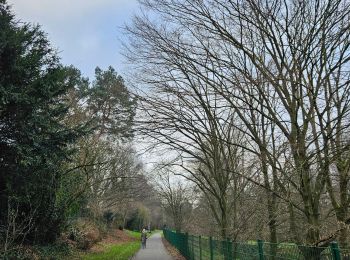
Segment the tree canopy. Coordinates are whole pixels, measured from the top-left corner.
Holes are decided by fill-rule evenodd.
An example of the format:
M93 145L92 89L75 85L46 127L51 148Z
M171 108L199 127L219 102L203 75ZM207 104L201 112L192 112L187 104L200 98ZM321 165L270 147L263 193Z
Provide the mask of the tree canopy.
M76 78L70 69L61 65L55 51L50 45L45 33L39 27L17 21L14 17L5 1L0 1L0 26L1 30L0 37L0 167L0 225L7 225L11 214L18 213L14 218L17 225L26 223L29 241L40 242L53 240L56 236L61 222L60 209L56 207L56 191L63 172L62 164L68 160L73 151L71 144L84 133L84 128L78 125L73 127L64 124L64 119L67 115L68 107L65 101L67 92L75 86Z

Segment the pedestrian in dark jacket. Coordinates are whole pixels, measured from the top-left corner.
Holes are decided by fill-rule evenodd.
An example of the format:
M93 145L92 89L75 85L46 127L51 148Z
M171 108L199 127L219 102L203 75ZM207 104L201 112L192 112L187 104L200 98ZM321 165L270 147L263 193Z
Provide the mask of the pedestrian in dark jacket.
M141 239L142 249L145 249L146 247L147 234L147 230L145 229L143 229L141 233Z

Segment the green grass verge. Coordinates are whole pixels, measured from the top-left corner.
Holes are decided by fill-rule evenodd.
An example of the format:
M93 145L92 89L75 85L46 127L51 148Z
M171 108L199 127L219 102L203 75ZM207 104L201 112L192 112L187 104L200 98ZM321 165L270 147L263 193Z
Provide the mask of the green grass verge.
M140 240L141 234L140 232L135 231L125 230L125 231L129 236L137 239Z
M87 260L102 260L106 259L117 260L127 260L133 256L140 248L140 242L138 241L133 241L135 242L131 242L114 245L106 245L105 247L105 251L101 253L91 253L83 256L82 259Z

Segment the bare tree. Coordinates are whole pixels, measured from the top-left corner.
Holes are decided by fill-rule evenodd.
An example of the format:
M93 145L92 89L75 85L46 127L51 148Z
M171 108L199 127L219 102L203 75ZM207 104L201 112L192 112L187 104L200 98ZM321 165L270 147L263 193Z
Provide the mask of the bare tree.
M29 214L25 215L21 214L19 206L16 202L10 200L8 201L7 222L6 226L0 226L0 240L2 248L0 252L5 255L12 250L14 250L22 245L28 235L34 227L34 222L36 217L37 211L36 207L29 202L30 208Z
M174 225L175 230L178 232L184 231L185 221L190 217L192 205L191 204L191 199L192 197L190 187L182 181L178 180L172 180L171 175L168 173L163 172L162 174L158 174L158 183L157 188L159 196L161 199L163 207L165 211L171 218Z
M242 166L239 162L239 158L242 154L239 146L227 145L227 142L236 142L239 138L232 123L235 119L233 113L216 94L209 91L206 85L193 78L193 82L184 83L180 81L166 83L160 78L154 89L160 96L151 96L144 93L139 97L140 103L139 107L141 115L137 125L139 133L152 139L155 147L171 151L170 158L166 163L167 167L172 165L174 173L180 175L193 182L210 198L214 215L220 227L220 233L222 237L226 237L229 224L229 215L233 207L234 200L229 199L229 192L237 175L238 168Z
M350 5L348 1L341 0L333 1L322 0L308 1L277 0L263 1L188 1L143 1L146 7L156 12L158 24L146 16L135 19L134 27L128 29L134 36L133 48L138 52L131 57L142 64L142 58L150 65L144 67L151 71L142 71L146 76L143 82L153 84L166 85L175 84L173 88L185 85L205 86L207 93L215 93L217 99L231 108L240 120L235 121L235 126L245 133L254 145L245 147L249 152L254 147L258 147L262 153L262 162L266 161L271 168L271 174L280 173L274 180L276 187L269 187L268 183L262 183L269 191L290 203L293 208L303 213L307 225L306 242L316 244L320 241L322 221L320 211L321 197L326 189L333 202L333 206L339 221L345 223L348 195L343 188L348 187L348 170L343 170L338 181L333 181L335 160L339 155L336 143L344 150L347 146L341 137L348 129L349 101L349 19ZM275 135L279 142L264 144L267 140L257 135L254 125L263 123L273 129ZM284 158L277 159L276 149L268 150L272 146L284 147L285 158L291 158L289 165L294 177L287 176L283 170ZM300 197L296 200L289 196L289 191L277 182L281 179L287 180ZM248 111L255 111L264 121L253 121ZM343 198L332 195L337 185L345 192L340 192ZM299 242L304 238L294 234ZM198 92L202 97L204 92Z

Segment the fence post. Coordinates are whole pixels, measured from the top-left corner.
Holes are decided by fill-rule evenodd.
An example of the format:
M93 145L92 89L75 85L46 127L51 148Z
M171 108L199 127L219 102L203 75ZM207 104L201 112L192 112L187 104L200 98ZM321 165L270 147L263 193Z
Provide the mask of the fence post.
M232 260L232 241L229 239L227 239L227 246L228 260Z
M227 260L227 248L226 239L222 239L224 240L220 241L220 246L221 244L220 250L222 255L223 254L224 256L224 260Z
M192 239L191 243L192 241L191 245L192 243L191 247L192 251L191 249L192 253L192 260L196 259L195 258L194 251L194 237L196 236L192 235L192 237L191 235Z
M184 247L185 255L186 259L189 259L190 256L189 251L189 241L188 243L189 236L187 231L185 234L185 243Z
M238 258L238 252L239 246L237 242L235 241L231 241L233 254L233 259L234 259Z
M209 238L210 255L210 260L214 260L213 244L213 240L211 236Z
M187 246L187 233L183 233L182 246L182 250L185 257L187 257L187 250L186 252L187 248L186 250Z
M202 260L202 251L201 240L201 236L199 236L199 260Z
M259 260L264 260L263 245L263 241L259 239L258 241L257 239L258 246Z
M331 243L331 247L333 258L335 260L341 260L340 252L339 247L337 242L333 242Z

